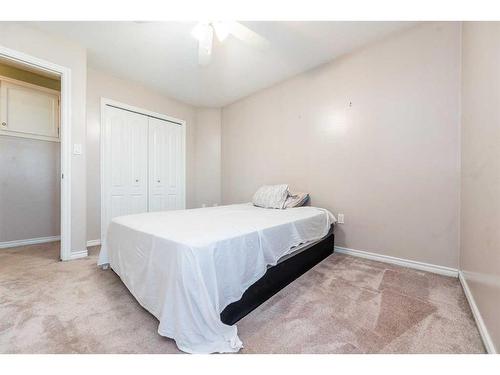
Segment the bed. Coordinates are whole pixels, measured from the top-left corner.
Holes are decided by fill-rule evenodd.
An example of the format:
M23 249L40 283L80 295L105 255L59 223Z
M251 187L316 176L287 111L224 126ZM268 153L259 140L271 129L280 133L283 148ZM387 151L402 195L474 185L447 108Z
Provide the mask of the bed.
M235 322L319 261L333 252L333 235L330 230L336 219L328 210L314 207L300 207L281 210L256 207L249 203L197 209L146 213L117 217L111 221L99 258L99 265L109 264L140 304L159 320L158 334L174 339L180 350L191 353L236 352L243 346L238 336Z

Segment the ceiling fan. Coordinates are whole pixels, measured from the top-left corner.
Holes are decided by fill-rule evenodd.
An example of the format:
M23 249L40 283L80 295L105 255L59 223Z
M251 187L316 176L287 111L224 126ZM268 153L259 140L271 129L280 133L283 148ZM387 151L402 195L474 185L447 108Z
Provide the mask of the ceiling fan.
M261 49L267 45L267 40L247 27L238 22L232 21L206 21L204 22L199 22L193 29L191 33L194 38L198 40L198 61L199 65L205 66L210 63L212 54L214 33L221 44L230 35L250 45Z

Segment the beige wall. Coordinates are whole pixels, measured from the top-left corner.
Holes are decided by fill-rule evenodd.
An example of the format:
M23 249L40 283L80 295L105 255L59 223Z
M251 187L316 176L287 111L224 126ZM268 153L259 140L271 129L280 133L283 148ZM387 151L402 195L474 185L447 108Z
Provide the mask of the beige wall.
M196 180L195 178L196 196L195 207L202 207L202 205L211 206L221 203L221 109L199 108L196 112L196 117L197 129L195 137L196 153L195 162Z
M186 121L186 170L187 208L197 207L197 194L209 203L220 201L220 170L215 169L213 164L221 164L216 160L217 154L217 145L220 141L220 122L217 118L218 110L199 110L194 107L169 98L133 82L120 79L100 71L89 68L87 86L87 134L88 164L87 177L88 223L87 240L100 239L100 145L99 141L100 127L100 103L101 97L115 100L130 105L178 118ZM196 173L197 166L202 167L201 177L197 180ZM210 168L211 175L207 177L205 168ZM204 185L199 186L198 181Z
M451 267L458 267L460 162L459 157L460 23L429 23L400 33L314 70L302 74L226 107L222 111L222 203L247 202L261 184L289 183L293 189L310 192L312 204L330 209L334 213L344 212L346 223L337 229L336 245Z
M72 174L71 184L72 188L71 205L72 210L71 221L71 247L74 252L86 250L86 158L85 141L86 137L85 124L86 76L86 50L82 47L57 36L50 35L19 23L7 22L0 22L0 45L12 49L67 67L71 69L71 110L72 142L83 144L83 155L73 155L71 162Z
M462 91L462 170L461 193L461 239L460 266L470 287L471 291L496 348L500 351L500 172L500 22L464 22L463 27Z
M58 236L60 232L60 143L0 135L0 242L37 238L41 237Z

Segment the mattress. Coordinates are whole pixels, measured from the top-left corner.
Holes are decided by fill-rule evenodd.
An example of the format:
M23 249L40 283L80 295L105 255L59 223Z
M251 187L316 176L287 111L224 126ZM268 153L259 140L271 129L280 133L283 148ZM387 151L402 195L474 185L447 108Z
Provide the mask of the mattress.
M277 262L277 264L279 264L292 257L299 254L304 251L312 247L323 240L327 237L332 233L334 229L334 225L333 224L329 231L324 237L317 240L310 241L296 246L292 247L287 254L281 257Z
M302 244L307 245L324 237L336 219L328 210L314 207L301 207L283 210L261 208L248 204L240 204L207 208L148 213L118 217L111 221L101 251L98 264L109 264L141 305L153 314L159 321L158 334L174 339L179 349L191 353L236 352L243 346L237 334L237 327L223 324L220 320L220 314L227 305L240 299L246 289L264 275L268 267L276 264Z

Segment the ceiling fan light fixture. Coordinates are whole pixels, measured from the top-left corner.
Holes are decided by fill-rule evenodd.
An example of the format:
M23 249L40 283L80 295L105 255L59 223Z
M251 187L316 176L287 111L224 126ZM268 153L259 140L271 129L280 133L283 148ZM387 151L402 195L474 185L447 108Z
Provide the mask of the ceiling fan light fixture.
M192 29L191 34L195 39L199 41L203 39L208 31L209 28L211 28L210 24L207 22L200 22Z
M215 31L215 33L219 42L222 42L229 36L230 32L230 24L226 22L223 22L219 21L217 22L213 22L212 25Z

